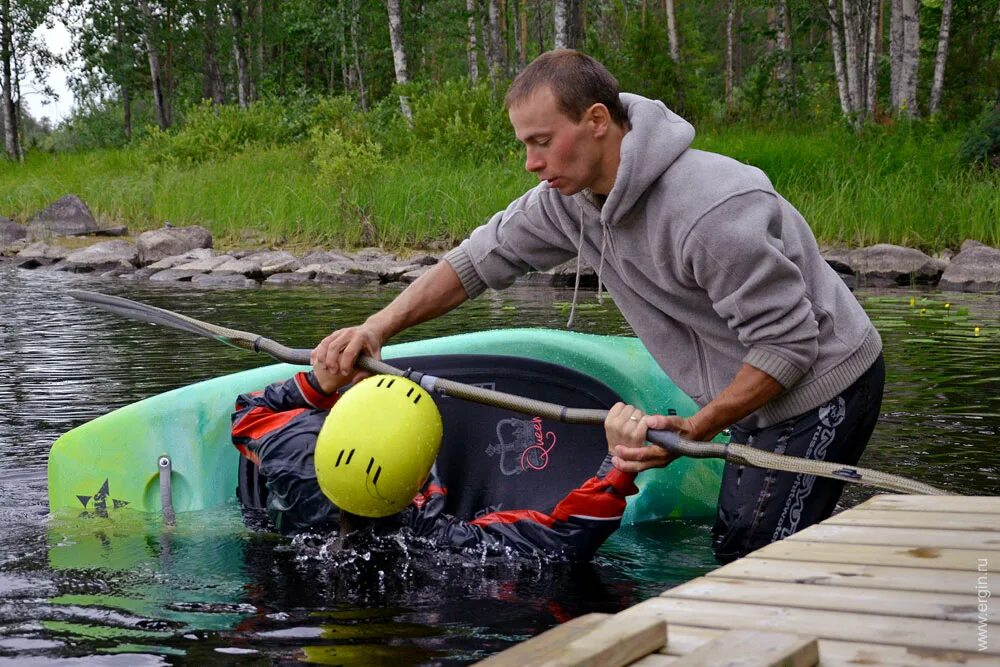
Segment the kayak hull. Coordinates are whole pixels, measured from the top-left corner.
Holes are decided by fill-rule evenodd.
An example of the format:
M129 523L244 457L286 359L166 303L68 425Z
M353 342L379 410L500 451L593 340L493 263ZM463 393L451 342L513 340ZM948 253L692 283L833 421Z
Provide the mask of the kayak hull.
M170 456L173 506L178 513L218 507L235 499L238 454L230 439L230 419L236 396L286 378L303 367L274 364L193 384L127 405L67 432L53 444L48 461L49 497L51 510L70 508L103 516L124 508L150 512L161 512L158 460L164 455ZM541 329L511 329L471 333L388 346L383 349L383 358L454 354L483 354L526 357L563 365L600 380L626 401L649 413L690 415L698 407L669 380L637 339ZM623 522L634 523L671 517L702 518L714 516L722 468L722 461L682 459L665 469L648 471L638 477L639 494L631 499Z

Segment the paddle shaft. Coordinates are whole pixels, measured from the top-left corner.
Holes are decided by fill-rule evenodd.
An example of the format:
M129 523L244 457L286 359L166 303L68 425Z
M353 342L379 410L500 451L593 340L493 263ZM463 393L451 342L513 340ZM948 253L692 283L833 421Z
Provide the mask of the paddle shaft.
M930 495L944 495L942 490L907 478L857 467L781 455L754 449L746 445L691 441L671 431L649 430L646 435L649 441L676 455L697 458L722 458L731 463L825 477L841 481L869 485L897 492ZM71 290L67 293L74 298L126 317L178 329L217 340L229 345L256 352L262 352L279 361L300 365L310 365L311 350L290 348L265 337L208 323L177 313L120 297L80 290ZM382 361L361 354L356 362L356 368L372 373L409 377L427 390L466 400L567 423L602 425L608 414L606 410L573 408L469 385L410 370L402 370Z

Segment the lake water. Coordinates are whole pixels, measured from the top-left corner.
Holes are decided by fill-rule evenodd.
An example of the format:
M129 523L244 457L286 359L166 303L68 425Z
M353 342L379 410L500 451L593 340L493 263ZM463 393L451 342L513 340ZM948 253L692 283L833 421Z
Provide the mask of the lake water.
M134 664L307 662L346 665L464 664L487 656L565 620L591 611L614 612L713 569L707 521L672 521L625 527L606 544L593 563L573 566L536 563L478 563L425 554L326 553L323 543L247 531L235 506L195 513L166 535L155 518L136 514L113 524L48 513L45 460L51 443L65 431L122 405L199 380L268 363L265 358L169 330L126 320L78 304L63 293L70 288L92 289L143 301L225 326L260 333L294 347L308 347L332 329L355 323L393 298L399 288L302 287L230 291L110 281L54 272L25 271L0 263L0 565L0 662ZM1000 301L996 295L859 290L856 294L883 335L889 377L883 415L861 465L904 475L960 493L996 494L1000 460ZM454 313L405 334L399 341L491 328L564 325L571 290L519 286L502 293L488 293ZM631 335L610 299L602 304L585 292L574 329L592 333ZM872 492L852 487L841 503L851 507Z

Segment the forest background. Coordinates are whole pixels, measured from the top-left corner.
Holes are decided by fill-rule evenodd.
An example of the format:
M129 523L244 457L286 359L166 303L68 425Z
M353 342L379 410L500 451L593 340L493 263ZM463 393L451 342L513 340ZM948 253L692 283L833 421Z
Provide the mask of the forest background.
M165 223L205 225L223 245L258 238L271 245L317 246L447 247L534 184L501 105L509 79L541 52L558 47L579 48L605 63L626 90L662 100L698 127L695 145L757 165L807 218L822 243L856 245L890 242L937 251L971 238L1000 247L1000 0L0 0L0 116L6 160L0 161L0 214L23 220L65 193L79 194L101 218L139 232ZM59 59L38 39L38 27L63 21L72 35L74 113L58 125L26 115L20 87L29 73L42 82Z

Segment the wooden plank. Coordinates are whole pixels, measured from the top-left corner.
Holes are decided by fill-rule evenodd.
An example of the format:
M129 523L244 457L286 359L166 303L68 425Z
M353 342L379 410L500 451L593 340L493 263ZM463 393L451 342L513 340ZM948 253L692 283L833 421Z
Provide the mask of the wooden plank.
M878 545L891 545L915 547L942 547L962 549L1000 549L1000 533L985 531L901 528L896 528L830 523L824 522L807 528L785 539L793 540L834 543Z
M922 591L948 594L960 591L974 591L978 573L974 567L963 570L946 570L839 563L823 563L807 561L774 560L754 557L737 560L707 574L707 578L724 577L768 581L782 581L792 583L804 583L828 586L843 586L892 590Z
M578 638L610 617L610 614L592 613L571 620L554 627L543 633L516 645L475 664L482 667L524 667L528 665L537 664L557 650L561 650L564 645Z
M855 508L830 517L824 523L910 528L918 528L956 530L968 530L1000 532L1000 518L994 514L958 512L926 512L883 510L871 510Z
M860 642L819 639L820 667L856 667L860 665L885 665L909 667L949 667L953 665L965 665L969 667L996 667L997 661L996 657L970 652L918 649L909 649L905 647L881 645ZM672 623L670 627L670 639L663 652L670 656L683 656L695 650L700 646L724 634L725 630L703 628Z
M633 663L628 667L664 667L668 665L672 665L676 663L679 658L659 653L655 653L644 657Z
M766 546L751 553L745 558L766 558L770 559L881 565L935 569L961 570L976 570L978 559L987 559L992 562L1000 562L1000 550L971 550L928 547L828 544L821 542L783 540Z
M935 496L913 495L878 495L856 506L855 509L910 511L925 512L947 511L958 512L970 512L1000 514L1000 496Z
M786 631L793 629L798 633L814 635L818 638L925 649L956 651L977 651L975 626L962 622L907 618L881 615L792 608L777 606L720 602L679 598L657 597L640 603L630 610L643 615L659 612L668 623L723 629L769 630ZM1000 656L1000 646L994 644L981 653Z
M543 667L623 667L664 647L667 640L667 624L657 616L631 616L627 618L611 617L592 627L588 631L556 651L542 663Z
M932 593L864 588L823 586L808 584L757 581L716 577L702 577L667 591L662 596L751 604L758 604L871 614L968 622L970 626L978 620L978 601L972 589L967 593Z
M707 643L676 661L677 667L813 667L819 662L817 638L780 632L767 632L740 630L733 630Z

